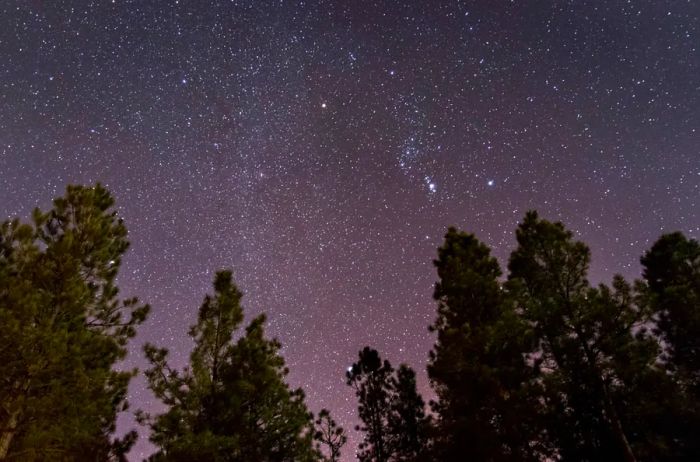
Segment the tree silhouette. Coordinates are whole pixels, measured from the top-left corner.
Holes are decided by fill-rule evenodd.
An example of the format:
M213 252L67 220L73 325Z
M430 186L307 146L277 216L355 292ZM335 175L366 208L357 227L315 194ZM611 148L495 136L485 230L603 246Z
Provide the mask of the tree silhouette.
M657 332L661 337L666 348L663 363L675 384L676 410L672 419L668 419L665 423L666 428L673 428L682 435L676 438L680 447L678 461L682 457L686 460L700 460L700 442L697 437L700 432L700 245L696 240L688 239L679 232L661 236L641 259L643 267L643 276L646 283L646 300L657 321Z
M352 386L359 401L359 416L363 424L356 428L365 433L364 439L359 446L357 456L361 462L387 462L391 454L390 434L388 428L388 418L390 406L390 378L394 371L390 363L386 360L382 361L377 351L365 346L359 353L359 362L354 363L346 375L348 385Z
M653 446L666 444L649 440L648 428L640 424L640 416L650 411L643 404L652 390L663 388L667 382L655 364L658 353L658 344L645 327L648 318L644 309L635 302L634 290L622 277L616 276L611 287L603 285L593 289L586 280L591 254L586 245L573 239L573 235L560 223L553 223L540 219L535 212L529 212L517 230L518 248L512 253L509 263L511 287L521 287L517 292L519 308L536 333L544 370L545 400L549 409L548 433L556 440L558 454L568 460L597 460L612 456L629 461L637 460L635 453L655 452Z
M289 373L279 352L280 342L264 338L265 315L255 317L238 340L234 342L234 334L244 318L240 305L241 293L233 283L231 271L219 271L214 280L215 296L207 296L199 311L198 322L188 332L196 344L190 358L190 367L181 372L171 369L167 362L167 350L146 344L145 353L152 366L146 372L149 386L159 400L168 407L165 413L155 416L140 413L139 420L151 427L151 440L160 449L151 459L157 461L315 461L319 456L312 446L313 422L304 402L304 393L299 389L291 390L283 379Z
M495 258L491 257L489 249L472 235L449 228L444 243L438 250L437 268L439 280L435 287L434 297L438 302L438 316L431 329L437 333L437 341L430 355L428 374L438 399L433 405L436 417L435 459L448 461L477 460L538 460L543 449L534 443L539 436L536 417L537 411L532 384L535 373L526 363L525 356L532 348L526 326L515 314L512 303L498 281L501 271Z
M0 459L23 460L85 460L86 453L100 460L121 459L134 441L136 434L130 433L122 441L110 441L110 433L114 430L117 413L128 406L125 399L128 384L135 371L114 371L113 366L126 355L125 345L148 313L148 306L139 306L136 299L119 300L115 282L122 256L128 248L126 228L113 209L114 201L108 191L98 184L94 187L69 186L64 197L54 200L53 208L46 213L35 209L31 224L23 224L17 219L0 224L0 387Z
M425 416L423 399L416 390L415 372L409 366L401 365L397 373L387 360L382 360L378 352L370 347L365 347L359 353L359 359L346 374L348 384L354 388L359 402L358 411L362 424L356 428L364 433L364 439L359 446L358 459L363 462L406 461L418 461L425 456L429 421Z
M392 460L398 462L411 462L423 460L427 456L430 421L425 414L425 404L423 399L417 391L416 374L410 367L402 364L390 379L392 392L390 402L390 407L388 419L388 430L391 437Z
M322 409L319 414L315 422L315 426L316 430L314 436L317 451L322 455L324 462L337 462L340 460L341 450L347 441L347 437L342 427L339 427L335 421L330 415L330 411L326 409Z

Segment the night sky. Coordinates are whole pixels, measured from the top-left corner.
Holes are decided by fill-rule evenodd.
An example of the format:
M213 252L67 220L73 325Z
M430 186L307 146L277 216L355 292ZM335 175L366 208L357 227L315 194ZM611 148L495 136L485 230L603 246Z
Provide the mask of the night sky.
M0 0L0 217L27 216L33 207L45 207L71 183L103 183L114 193L133 242L118 279L124 295L136 295L152 305L152 313L133 345L126 366L146 366L139 346L147 340L171 348L174 364L184 366L191 344L186 334L217 269L232 267L248 314L268 313L270 334L282 340L293 386L304 386L311 410L329 407L346 429L354 426L356 401L343 376L363 345L372 345L396 365L404 360L421 372L421 390L428 396L424 367L433 339L427 328L435 316L433 259L449 224L476 233L504 264L514 245L514 228L528 209L537 209L544 218L562 221L593 248L592 281L609 281L614 273L637 278L639 257L662 232L678 230L700 239L700 0L486 1L410 1ZM132 408L156 409L141 377L130 387ZM152 451L144 434L131 455L134 462ZM350 461L358 438L354 435L344 452ZM135 425L128 415L120 419L120 431Z

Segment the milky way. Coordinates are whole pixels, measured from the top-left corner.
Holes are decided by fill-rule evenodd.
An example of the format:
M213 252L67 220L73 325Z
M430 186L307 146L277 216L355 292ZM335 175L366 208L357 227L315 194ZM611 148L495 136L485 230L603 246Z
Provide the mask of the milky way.
M355 425L355 399L343 375L361 347L369 343L394 363L407 362L422 372L433 339L427 328L434 316L432 259L449 224L477 233L503 262L514 245L513 229L526 210L534 208L548 219L561 220L593 247L592 281L608 281L617 271L631 278L639 275L638 257L661 232L679 230L696 239L700 236L700 6L697 0L561 1L405 1L3 0L0 4L0 217L27 216L34 206L45 207L71 183L104 183L115 195L133 242L118 279L124 295L136 295L153 306L152 314L133 345L126 366L145 366L139 346L147 340L170 348L176 365L185 364L191 344L186 335L216 269L233 267L249 315L267 312L270 333L282 341L292 384L304 387L311 409L330 408L347 429ZM129 394L133 408L156 409L142 379L136 379ZM143 434L130 459L139 460L152 450ZM135 424L128 415L119 419L121 432ZM423 373L420 389L429 390Z

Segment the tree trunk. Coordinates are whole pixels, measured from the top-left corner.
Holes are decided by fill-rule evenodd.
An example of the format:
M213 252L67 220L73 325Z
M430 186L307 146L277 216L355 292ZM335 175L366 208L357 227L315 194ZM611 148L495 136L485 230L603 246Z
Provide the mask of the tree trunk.
M2 405L2 409L7 413L4 421L0 422L0 461L4 461L9 451L13 438L17 432L17 429L24 406L24 402L27 396L30 384L29 379L15 381L14 393L4 399Z
M609 428L623 453L625 462L637 462L630 444L626 436L620 420L609 392L607 384L599 368L596 356L591 350L583 335L583 332L579 328L574 327L587 360L592 368L595 374L603 395L604 414L610 428Z
M624 459L627 462L636 462L636 458L633 452L625 433L618 415L615 409L608 391L607 386L601 378L605 404L605 413L613 434L617 440L621 450L623 451Z
M9 413L7 420L3 423L2 430L0 433L0 461L5 460L9 451L10 445L16 432L20 413L19 407Z

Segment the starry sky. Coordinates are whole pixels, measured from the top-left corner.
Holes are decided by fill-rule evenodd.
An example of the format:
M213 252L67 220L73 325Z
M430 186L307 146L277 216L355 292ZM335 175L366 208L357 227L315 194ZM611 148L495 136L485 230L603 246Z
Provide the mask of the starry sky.
M423 370L433 338L426 328L434 318L432 259L449 224L476 233L504 264L514 245L514 228L527 209L536 209L546 218L563 221L593 248L592 281L609 281L615 272L631 278L639 275L638 258L662 232L678 230L700 239L700 2L696 0L444 0L231 0L1 0L0 5L0 218L28 215L33 206L45 207L70 184L102 182L114 193L133 242L118 279L124 295L136 295L152 305L152 314L133 345L126 366L145 366L139 346L147 340L171 348L174 364L185 365L191 344L186 334L216 269L233 267L248 314L268 313L270 334L280 338L291 372L289 382L305 389L311 410L329 407L346 429L356 424L354 394L344 383L344 373L363 345L371 344L393 363L407 362L421 372L420 390L429 395ZM130 388L131 407L157 410L141 377ZM130 455L135 462L153 451L143 436ZM354 432L345 452L348 461L358 440ZM135 425L128 415L120 418L120 431Z

